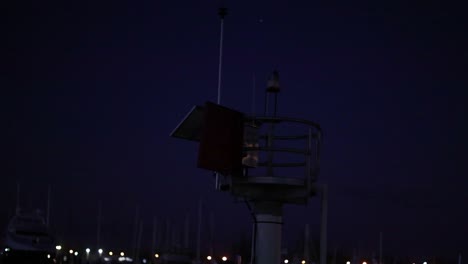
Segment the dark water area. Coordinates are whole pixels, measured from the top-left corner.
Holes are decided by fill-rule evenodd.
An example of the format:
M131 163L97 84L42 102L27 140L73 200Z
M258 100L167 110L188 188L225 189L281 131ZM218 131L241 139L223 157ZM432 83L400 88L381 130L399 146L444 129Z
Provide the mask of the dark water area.
M0 264L49 264L56 263L54 260L55 255L47 253L43 252L23 252L25 251L19 252L7 252L3 251L0 255Z

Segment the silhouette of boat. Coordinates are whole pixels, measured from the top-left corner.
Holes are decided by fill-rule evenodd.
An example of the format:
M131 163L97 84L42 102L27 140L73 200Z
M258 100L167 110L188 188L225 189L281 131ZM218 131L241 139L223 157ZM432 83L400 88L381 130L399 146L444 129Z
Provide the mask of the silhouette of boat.
M43 217L39 211L35 211L33 212L19 212L14 216L12 218L9 223L3 239L3 246L2 259L3 263L21 263L17 261L34 260L34 263L48 263L53 261L55 253L54 239Z

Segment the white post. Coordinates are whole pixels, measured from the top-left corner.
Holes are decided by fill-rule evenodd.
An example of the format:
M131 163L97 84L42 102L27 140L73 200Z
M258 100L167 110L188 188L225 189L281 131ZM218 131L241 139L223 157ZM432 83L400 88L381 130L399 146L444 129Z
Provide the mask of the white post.
M321 189L321 204L322 202L321 211L321 220L320 241L320 264L326 264L327 256L327 214L328 208L327 199L327 185L323 185Z
M462 257L461 253L459 253L458 260L458 264L462 264Z
M257 202L255 205L255 211L257 223L256 231L255 264L280 264L281 260L281 243L282 221L282 205L278 203L266 202Z

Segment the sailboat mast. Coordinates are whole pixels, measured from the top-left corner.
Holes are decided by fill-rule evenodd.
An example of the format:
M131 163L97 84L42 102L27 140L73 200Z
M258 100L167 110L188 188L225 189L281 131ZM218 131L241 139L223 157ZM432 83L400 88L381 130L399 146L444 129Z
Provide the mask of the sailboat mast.
M152 238L151 251L157 250L156 249L156 241L157 225L157 218L155 217L153 217L153 227Z
M196 263L201 263L201 254L200 250L201 246L201 233L202 209L202 199L200 198L198 206L198 222L197 237L196 256Z
M188 250L189 248L189 240L190 218L189 214L186 215L185 223L184 245L184 250Z
M47 198L47 210L46 221L47 227L49 227L50 219L50 205L51 191L51 187L49 183L48 187Z
M101 227L102 209L102 203L101 199L98 203L98 212L97 221L96 240L96 244L97 248L100 248L100 241Z
M17 190L16 205L15 213L18 214L20 209L20 184L21 183L17 182Z
M210 248L209 253L212 257L214 254L214 216L213 212L210 212Z
M383 248L382 250L383 244L382 246L383 242L383 234L384 233L380 232L379 237L379 264L383 264L382 261L382 252Z
M309 263L309 230L309 225L307 224L305 225L304 234L304 255L303 257L307 264L308 263Z

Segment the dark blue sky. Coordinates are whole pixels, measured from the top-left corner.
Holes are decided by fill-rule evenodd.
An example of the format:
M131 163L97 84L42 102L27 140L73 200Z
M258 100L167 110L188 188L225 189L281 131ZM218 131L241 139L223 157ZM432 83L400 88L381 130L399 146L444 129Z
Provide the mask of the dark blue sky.
M202 196L208 209L216 214L216 231L223 248L241 231L250 232L251 219L244 205L235 203L228 194L215 192L211 174L196 168L197 145L168 137L171 131L193 105L216 99L219 34L218 2L163 1L90 3L66 1L58 4L39 2L1 7L5 28L2 32L0 116L2 120L1 147L0 223L5 225L14 208L16 181L21 182L23 206L45 207L47 183L53 186L52 222L59 235L75 243L94 243L97 201L103 200L103 241L115 247L126 247L131 236L133 216L137 203L144 213L145 226L149 227L152 215L182 223L184 214L189 213L195 218L197 199ZM306 1L227 1L229 13L225 23L225 35L222 104L246 112L251 111L252 75L257 79L257 112L262 111L263 91L268 76L274 68L279 69L282 87L279 103L280 115L306 118L320 123L325 133L324 149L320 182L328 183L330 191L329 226L330 246L377 251L378 231L384 231L385 252L403 254L440 254L452 256L467 248L468 221L467 116L467 24L461 7L445 1L410 3L406 1L362 1L344 2ZM285 246L292 246L301 235L304 223L311 223L313 234L318 234L319 210L317 198L307 207L290 206L285 209Z

